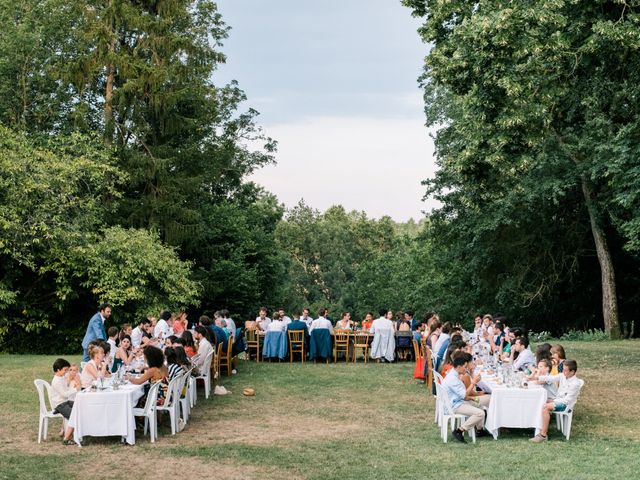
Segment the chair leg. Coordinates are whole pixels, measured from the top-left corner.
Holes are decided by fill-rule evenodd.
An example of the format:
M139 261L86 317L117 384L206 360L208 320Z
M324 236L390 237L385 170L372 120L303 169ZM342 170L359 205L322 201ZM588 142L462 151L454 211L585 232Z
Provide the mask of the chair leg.
M144 424L143 435L146 435L147 433L148 426L149 420L148 416L145 416Z
M43 434L43 427L44 417L40 416L39 420L38 435L38 443L41 443Z
M48 419L49 421L48 417L45 417L44 419L43 438L44 441L47 441L48 435L48 423L49 425Z
M571 431L572 420L571 416L566 416L564 419L564 424L566 432L565 433L564 431L567 442L569 440Z

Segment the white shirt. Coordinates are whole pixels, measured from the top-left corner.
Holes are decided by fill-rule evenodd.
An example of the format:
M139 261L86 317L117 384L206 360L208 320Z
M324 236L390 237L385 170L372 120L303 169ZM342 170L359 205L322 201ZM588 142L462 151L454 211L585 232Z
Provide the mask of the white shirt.
M375 333L376 330L394 330L393 322L385 317L381 317L373 321L370 329L370 333Z
M286 330L286 326L284 322L285 321L277 320L272 320L268 326L266 331L282 331Z
M51 383L51 395L50 399L52 408L54 409L60 404L67 401L77 393L76 389L68 385L66 378L62 376L55 375Z
M447 333L441 333L438 338L436 343L433 349L434 353L437 355L441 348L444 342L450 338L450 335Z
M285 326L285 327L292 322L291 318L285 315L286 316L282 317L282 320L281 320Z
M160 319L157 323L154 330L154 337L159 338L163 340L169 336L173 334L172 330L169 326L166 320Z
M227 327L229 330L231 336L235 341L236 330L236 326L234 320L230 318L226 318L223 320L225 320Z
M269 317L265 317L263 321L260 316L256 317L256 322L259 327L262 331L266 331L268 326L271 323L271 319Z
M204 365L207 355L211 352L213 352L213 348L210 342L204 337L198 342L198 353L199 357L196 365L200 371L200 375L208 375L209 372L203 372Z
M139 326L137 326L132 330L131 337L131 342L133 347L136 348L142 343L143 333Z
M311 323L311 325L309 328L309 333L315 329L329 329L332 334L333 334L333 326L331 322L325 318L323 317L319 317Z
M314 320L312 317L308 316L307 317L301 316L299 320L305 323L307 326L309 328Z
M557 375L540 376L538 380L545 382L554 382L559 381L560 385L556 395L555 402L567 405L568 407L572 407L576 402L584 381L577 378L575 374L571 377L567 379L563 373L561 373Z
M518 358L514 361L513 368L515 370L523 370L528 365L535 365L535 356L529 347L519 353Z

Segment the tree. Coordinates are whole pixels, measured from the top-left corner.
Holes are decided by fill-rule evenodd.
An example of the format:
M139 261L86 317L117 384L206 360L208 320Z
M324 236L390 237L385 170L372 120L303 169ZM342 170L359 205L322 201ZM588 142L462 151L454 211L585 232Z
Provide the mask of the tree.
M639 7L611 1L573 2L560 0L533 2L491 2L404 0L416 15L427 17L420 31L423 39L434 46L427 57L423 81L429 124L442 126L437 137L438 158L441 170L431 185L431 193L438 193L446 205L442 212L453 224L466 215L479 214L488 226L501 228L513 223L496 208L484 209L485 203L494 206L500 201L513 205L518 197L541 200L545 194L554 202L582 198L580 209L588 220L601 271L602 310L605 328L613 338L620 335L615 275L610 245L611 227L618 225L626 235L635 231L637 215L628 208L639 200L629 191L638 191L637 175L625 177L625 168L638 163L630 152L637 150L638 89L640 35L638 28ZM534 211L536 202L520 215ZM629 248L634 248L635 240L629 235Z

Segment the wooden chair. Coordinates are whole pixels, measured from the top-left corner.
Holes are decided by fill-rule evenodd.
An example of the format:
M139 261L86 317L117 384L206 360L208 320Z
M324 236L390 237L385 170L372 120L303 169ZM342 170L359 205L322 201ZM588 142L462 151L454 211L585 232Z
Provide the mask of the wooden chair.
M222 343L219 344L219 349L218 370L220 373L222 368L225 368L227 376L231 375L231 372L233 368L232 361L233 358L232 353L234 343L230 337L228 343L226 352L222 348Z
M333 347L334 363L337 363L337 357L338 353L344 353L345 358L345 362L348 361L350 342L351 330L334 330L334 340Z
M294 353L300 353L302 363L304 363L306 354L305 349L305 339L304 330L289 330L287 331L289 343L290 362L292 364L293 360Z
M423 356L427 371L425 382L427 388L431 393L433 390L433 377L434 367L433 360L430 348L426 345L422 345Z
M216 382L216 384L220 376L221 358L223 354L223 345L221 341L216 348L216 353L214 361L212 365L213 373L212 371L212 376Z
M260 343L260 336L257 329L246 329L245 336L247 348L247 357L250 361L252 354L255 354L256 362L259 362L261 354L260 351L261 348Z
M353 356L353 362L356 363L356 354L358 350L362 351L364 358L364 362L367 363L368 359L368 355L370 344L371 334L364 332L359 331L354 333Z

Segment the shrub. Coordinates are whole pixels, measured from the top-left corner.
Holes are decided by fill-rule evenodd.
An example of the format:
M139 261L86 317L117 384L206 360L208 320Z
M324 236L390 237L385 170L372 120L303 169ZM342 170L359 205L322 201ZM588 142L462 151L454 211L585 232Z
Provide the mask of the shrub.
M611 339L605 331L597 329L589 329L584 331L571 329L560 337L560 340L573 341L603 341Z

